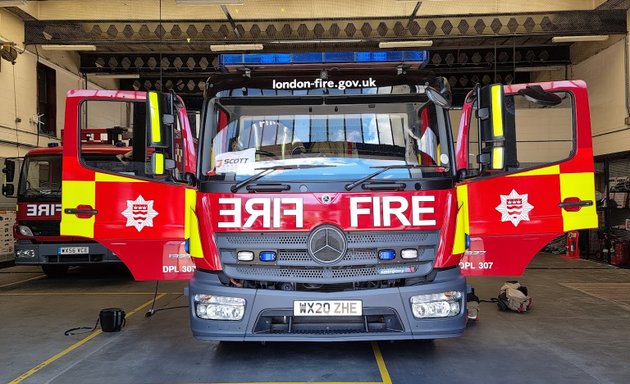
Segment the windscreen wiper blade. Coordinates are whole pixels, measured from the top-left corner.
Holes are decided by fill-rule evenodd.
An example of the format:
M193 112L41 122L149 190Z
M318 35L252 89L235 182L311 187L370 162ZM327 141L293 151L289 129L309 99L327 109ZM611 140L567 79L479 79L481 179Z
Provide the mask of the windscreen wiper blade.
M378 167L370 167L373 168L382 168L375 172L353 182L345 185L345 190L349 191L368 180L369 180L389 170L394 169L416 169L429 168L433 169L437 167L431 166L415 164L396 164L394 165Z
M257 168L256 169L261 171L233 185L230 189L232 193L236 193L240 188L273 172L277 170L294 169L307 169L312 168L331 167L335 167L335 165L326 165L304 164L289 164L287 165L277 165L269 167Z

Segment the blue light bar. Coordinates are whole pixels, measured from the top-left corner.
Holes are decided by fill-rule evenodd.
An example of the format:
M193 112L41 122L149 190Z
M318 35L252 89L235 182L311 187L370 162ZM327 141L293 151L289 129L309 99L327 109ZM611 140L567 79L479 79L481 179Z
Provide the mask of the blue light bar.
M394 250L389 249L385 249L383 250L379 250L378 256L380 260L392 260L395 258L396 254Z
M259 254L259 259L264 262L272 262L276 260L276 252L272 251L261 251Z
M387 63L410 62L424 62L428 60L428 51L376 51L374 52L317 52L295 53L261 53L239 54L223 54L219 55L219 60L220 66L249 65L276 65L299 64L353 63Z

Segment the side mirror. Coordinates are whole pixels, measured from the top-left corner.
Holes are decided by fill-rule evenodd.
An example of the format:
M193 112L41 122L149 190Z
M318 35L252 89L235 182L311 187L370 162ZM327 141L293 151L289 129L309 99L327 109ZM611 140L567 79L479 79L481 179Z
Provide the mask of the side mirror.
M526 98L530 102L534 104L545 106L553 106L558 105L562 102L562 98L556 94L551 92L545 91L541 86L537 85L529 86L525 88L518 91L518 93Z
M503 87L499 84L494 84L480 88L477 100L477 113L479 132L480 151L477 159L483 170L506 170L505 147L504 122L507 112L505 109Z
M10 197L8 198L15 197L15 189L13 184L7 184L2 186L2 194L6 197Z
M172 128L176 118L170 113L172 110L172 101L170 96L150 91L147 95L147 108L148 146L154 148L168 148L170 144L170 140Z
M438 105L443 108L449 108L452 103L452 93L450 85L447 79L443 77L435 77L429 84L428 82L425 91L427 96L434 104Z
M155 176L164 175L167 170L171 170L175 168L176 164L174 160L170 159L165 159L164 154L162 153L155 152L151 155L150 168L150 174Z
M12 158L6 158L5 161L5 165L2 171L5 175L3 180L2 193L5 197L15 197L15 187L13 183L15 177L16 165L16 160Z
M14 160L12 159L6 159L5 162L5 166L2 171L5 175L5 180L9 181L10 182L14 180L15 175L15 171L16 165Z

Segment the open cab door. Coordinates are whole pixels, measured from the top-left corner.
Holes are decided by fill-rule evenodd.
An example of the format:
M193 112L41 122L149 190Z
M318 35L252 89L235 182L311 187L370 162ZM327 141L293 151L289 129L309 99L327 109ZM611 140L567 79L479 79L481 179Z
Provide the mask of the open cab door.
M533 257L551 240L568 231L597 227L597 216L595 202L594 171L590 121L586 85L580 81L562 81L523 85L492 85L476 89L469 94L464 105L457 145L458 172L462 181L456 186L463 231L468 237L468 246L459 265L465 275L521 275Z
M195 155L191 143L186 111L177 96L149 92L103 91L82 90L68 92L66 107L63 158L61 234L92 239L107 247L123 261L137 280L187 279L192 276L194 265L186 246L191 236L191 228L198 232L194 216L195 190L187 183L190 165L185 158ZM94 146L94 142L106 143Z

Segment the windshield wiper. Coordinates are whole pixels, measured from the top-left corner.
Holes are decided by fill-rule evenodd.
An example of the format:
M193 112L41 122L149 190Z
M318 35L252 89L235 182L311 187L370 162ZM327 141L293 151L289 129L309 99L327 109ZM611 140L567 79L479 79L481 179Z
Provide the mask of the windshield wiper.
M294 169L304 169L326 167L335 167L335 165L325 165L303 164L291 164L287 165L278 165L269 167L255 168L262 171L251 176L233 185L230 189L232 193L236 193L240 188L248 184L253 181L257 180L277 170Z
M395 165L376 167L369 167L372 168L382 168L375 172L353 182L349 184L345 185L345 190L349 191L368 180L373 178L389 170L394 169L418 169L425 168L434 169L438 167L434 166L431 166L415 164L395 164Z

